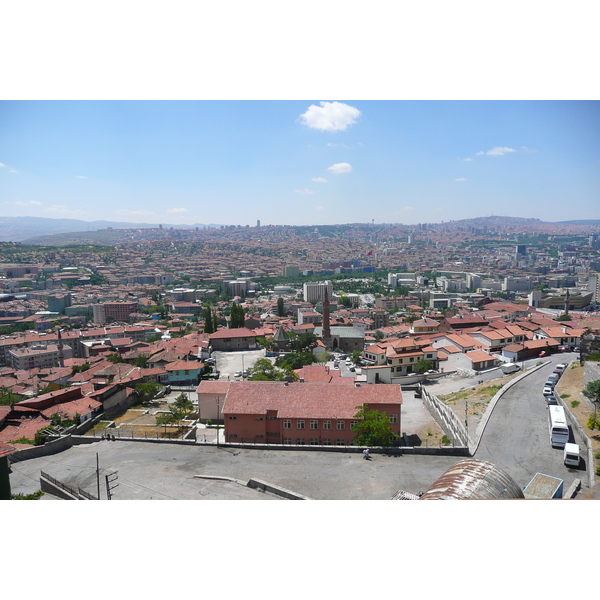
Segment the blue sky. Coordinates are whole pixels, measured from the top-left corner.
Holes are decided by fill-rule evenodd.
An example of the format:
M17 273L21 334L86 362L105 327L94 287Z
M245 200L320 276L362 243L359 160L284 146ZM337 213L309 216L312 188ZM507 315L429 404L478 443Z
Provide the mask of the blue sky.
M179 224L206 223L252 225L257 223L311 225L355 222L418 223L494 215L541 218L548 221L600 218L600 101L428 101L320 100L292 101L0 101L0 215Z

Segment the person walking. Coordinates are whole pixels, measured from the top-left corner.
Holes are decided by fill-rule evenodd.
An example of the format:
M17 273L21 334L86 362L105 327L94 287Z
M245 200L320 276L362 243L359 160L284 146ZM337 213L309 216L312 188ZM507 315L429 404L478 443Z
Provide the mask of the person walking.
M366 447L363 451L363 458L367 460L369 460L369 449L367 448Z

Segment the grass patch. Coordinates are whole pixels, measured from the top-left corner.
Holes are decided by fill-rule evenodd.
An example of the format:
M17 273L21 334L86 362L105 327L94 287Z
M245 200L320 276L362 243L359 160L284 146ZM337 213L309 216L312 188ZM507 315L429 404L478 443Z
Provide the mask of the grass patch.
M14 500L38 500L45 492L41 491L43 490L39 490L33 493L24 495L25 494L20 493L11 495L11 499Z
M568 394L564 393L566 394L561 394L560 398L563 399L569 398L570 396L570 394Z
M576 400L570 402L572 408L576 408L580 403L580 401ZM562 396L561 397L562 399Z

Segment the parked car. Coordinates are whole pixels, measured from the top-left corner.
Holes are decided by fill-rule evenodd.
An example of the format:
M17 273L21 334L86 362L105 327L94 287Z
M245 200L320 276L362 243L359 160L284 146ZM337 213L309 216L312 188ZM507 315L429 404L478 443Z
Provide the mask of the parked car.
M555 368L555 372L564 372L567 367L567 364L565 363L558 363Z
M554 396L553 388L549 386L544 386L543 391L543 395L546 396Z
M242 375L242 371L237 371L234 373L234 377L241 377Z

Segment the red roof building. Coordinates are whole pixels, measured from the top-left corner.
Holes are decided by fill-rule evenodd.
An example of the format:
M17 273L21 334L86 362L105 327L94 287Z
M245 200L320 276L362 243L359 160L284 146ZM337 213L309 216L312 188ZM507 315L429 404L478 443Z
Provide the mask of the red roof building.
M356 384L352 386L320 383L246 382L232 383L224 400L223 413L225 428L225 438L227 442L309 445L351 445L355 436L351 426L358 422L355 415L365 403L371 409L383 411L389 416L393 432L399 436L400 430L402 395L400 385L389 385L381 386Z

